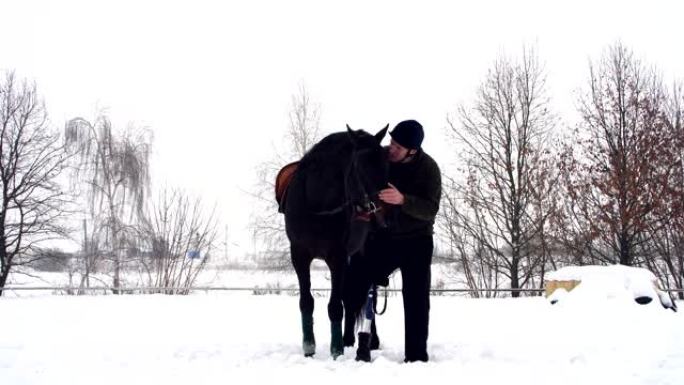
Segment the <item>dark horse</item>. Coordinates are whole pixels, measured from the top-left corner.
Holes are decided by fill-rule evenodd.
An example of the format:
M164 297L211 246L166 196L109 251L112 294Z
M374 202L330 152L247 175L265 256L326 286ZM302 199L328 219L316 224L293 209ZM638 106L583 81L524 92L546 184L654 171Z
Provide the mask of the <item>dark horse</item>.
M281 203L281 211L285 216L286 231L290 242L291 258L298 280L300 291L299 303L303 336L303 350L306 357L315 354L315 340L313 330L314 299L311 294L310 265L314 258L323 259L329 268L331 276L331 292L328 307L328 313L331 324L331 355L335 358L343 354L344 348L342 332L343 304L343 287L349 258L362 249L367 234L373 223L383 223L378 211L378 192L387 185L388 165L385 151L380 144L387 131L387 125L374 136L362 130L352 130L347 125L347 131L334 133L324 138L309 151L296 166L296 171L286 172L291 178Z

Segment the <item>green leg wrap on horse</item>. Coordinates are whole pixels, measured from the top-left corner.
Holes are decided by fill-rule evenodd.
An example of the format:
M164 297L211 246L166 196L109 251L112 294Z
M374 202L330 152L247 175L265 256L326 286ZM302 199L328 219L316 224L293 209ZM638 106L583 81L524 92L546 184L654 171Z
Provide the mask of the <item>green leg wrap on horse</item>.
M308 357L314 355L315 351L315 339L313 331L313 315L302 315L302 321L303 343L303 347L304 355Z
M344 346L342 332L342 325L341 321L331 322L331 343L330 348L331 352L331 356L335 359L339 356L344 354Z

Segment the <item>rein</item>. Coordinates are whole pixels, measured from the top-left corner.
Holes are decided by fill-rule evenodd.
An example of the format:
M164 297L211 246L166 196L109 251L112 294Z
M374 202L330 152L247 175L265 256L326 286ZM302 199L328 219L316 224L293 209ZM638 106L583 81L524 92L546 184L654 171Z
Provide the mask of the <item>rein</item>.
M387 307L388 289L387 287L384 287L384 302L382 310L380 311L377 310L377 285L374 289L374 294L373 299L374 297L373 306L373 310L376 315L383 315L386 311Z

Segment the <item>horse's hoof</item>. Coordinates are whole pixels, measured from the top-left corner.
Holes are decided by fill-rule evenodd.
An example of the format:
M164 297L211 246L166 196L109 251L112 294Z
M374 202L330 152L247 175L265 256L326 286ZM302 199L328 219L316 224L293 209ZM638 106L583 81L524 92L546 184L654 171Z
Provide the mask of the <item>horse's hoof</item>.
M308 342L304 342L303 345L303 350L305 357L312 357L315 353L315 348L316 350L315 343Z
M335 346L331 347L331 355L335 358L340 355L343 355L344 353L344 347L341 345L337 346Z
M351 335L351 337L348 337L346 334L343 339L344 348L345 347L353 347L355 343L355 339L354 335Z
M343 355L343 351L342 351L336 350L338 351L331 351L331 355L334 361L335 360L340 356Z

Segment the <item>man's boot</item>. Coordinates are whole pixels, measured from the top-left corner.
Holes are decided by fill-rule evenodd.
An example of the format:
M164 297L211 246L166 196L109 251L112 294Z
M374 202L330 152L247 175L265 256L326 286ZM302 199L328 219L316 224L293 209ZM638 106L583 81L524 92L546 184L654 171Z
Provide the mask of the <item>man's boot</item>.
M371 337L370 333L362 332L358 332L358 346L357 350L356 361L370 362L371 358L370 347Z

